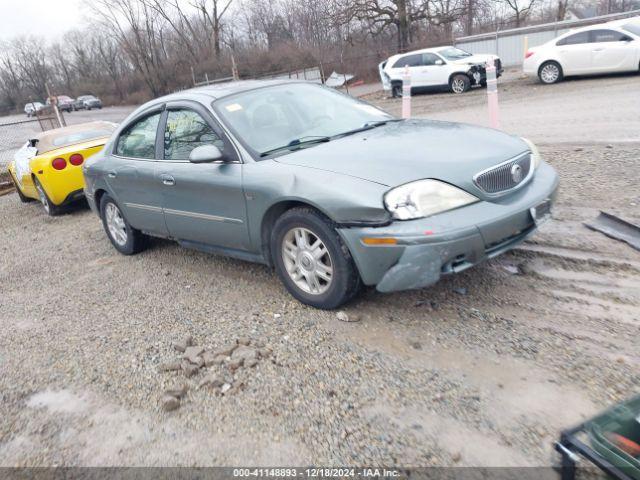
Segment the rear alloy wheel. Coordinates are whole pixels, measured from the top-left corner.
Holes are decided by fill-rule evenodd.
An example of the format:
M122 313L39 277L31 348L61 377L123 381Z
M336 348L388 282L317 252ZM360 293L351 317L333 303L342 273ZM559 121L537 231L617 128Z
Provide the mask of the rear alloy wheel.
M271 237L271 250L276 270L281 280L292 295L301 302L317 308L334 309L351 299L360 290L361 281L351 255L335 230L335 224L312 208L295 208L284 213L275 223Z
M471 85L471 82L468 76L463 74L456 74L450 81L450 88L452 92L456 94L460 94L465 92L469 90Z
M560 65L556 62L552 61L549 61L542 64L539 70L538 74L540 81L544 84L553 84L558 82L562 80L563 76L562 69Z
M115 248L122 254L129 255L137 253L143 250L146 245L146 236L141 232L131 227L123 215L119 207L109 195L105 194L102 198L100 204L100 211L104 229L109 239Z
M52 203L38 179L34 177L34 183L40 200L46 213L50 216L56 216L62 213L63 208Z

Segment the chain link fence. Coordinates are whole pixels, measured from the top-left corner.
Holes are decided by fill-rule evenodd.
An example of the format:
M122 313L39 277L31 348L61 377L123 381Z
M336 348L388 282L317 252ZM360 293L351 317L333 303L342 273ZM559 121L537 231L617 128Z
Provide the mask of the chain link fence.
M25 144L30 139L39 133L64 126L65 122L61 112L56 112L52 107L46 107L36 113L35 118L24 119L22 115L13 115L4 117L0 117L0 196L9 193L13 190L10 180L7 168L9 163L13 160L15 152Z
M37 113L35 118L24 119L22 116L16 115L5 117L0 117L0 171L4 171L9 163L13 158L15 151L24 145L27 141L39 133L64 126L64 120L61 112L57 114L50 108Z

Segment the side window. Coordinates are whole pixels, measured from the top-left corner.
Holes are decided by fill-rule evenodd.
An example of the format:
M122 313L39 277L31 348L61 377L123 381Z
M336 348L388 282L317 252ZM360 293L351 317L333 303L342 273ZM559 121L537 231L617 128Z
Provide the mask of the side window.
M413 54L411 55L407 55L397 60L393 66L393 68L403 68L406 66L412 67L417 66L422 66L422 54Z
M222 153L224 150L224 142L209 125L199 114L191 110L183 109L169 111L167 117L167 123L164 138L164 158L168 160L188 160L192 150L203 145L214 145L219 148Z
M130 126L120 135L116 148L116 155L127 157L146 159L155 159L155 147L157 128L161 114L157 113L144 118Z
M622 33L612 30L601 29L597 30L591 30L591 37L590 41L593 43L600 43L611 42L626 41L628 37Z
M580 44L589 43L589 32L585 31L571 35L557 42L556 45L560 46L565 45L573 45Z
M423 54L422 55L422 65L428 66L435 65L437 60L440 60L440 56L439 58L436 54L430 53L425 53Z

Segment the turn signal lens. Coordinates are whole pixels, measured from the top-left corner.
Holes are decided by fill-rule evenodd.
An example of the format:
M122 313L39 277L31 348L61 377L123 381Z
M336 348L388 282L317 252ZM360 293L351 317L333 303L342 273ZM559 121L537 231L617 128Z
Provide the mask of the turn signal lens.
M52 167L57 170L63 170L67 165L66 161L62 158L57 158L52 161Z
M362 239L362 242L367 245L397 245L397 240L396 238L388 237L380 238L370 237L366 237Z
M81 165L83 163L84 159L82 155L77 153L70 156L69 161L72 165L77 166Z
M525 59L526 59L532 56L535 53L532 51L527 51L525 54Z

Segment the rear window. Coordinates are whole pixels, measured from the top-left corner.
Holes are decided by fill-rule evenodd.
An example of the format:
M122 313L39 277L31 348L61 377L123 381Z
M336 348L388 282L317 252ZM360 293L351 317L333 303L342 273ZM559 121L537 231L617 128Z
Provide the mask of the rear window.
M60 147L74 144L79 143L97 138L106 137L110 136L113 130L103 129L97 129L95 130L90 130L81 132L77 132L70 134L61 136L53 139L52 144L57 147Z
M591 43L602 43L611 42L626 41L629 37L622 33L614 30L599 29L591 31Z
M418 66L422 66L422 54L412 54L402 57L395 62L392 68L403 68L406 66L411 67Z
M589 43L589 34L588 30L583 32L577 33L564 38L557 42L556 45L560 46L565 45L571 45Z

